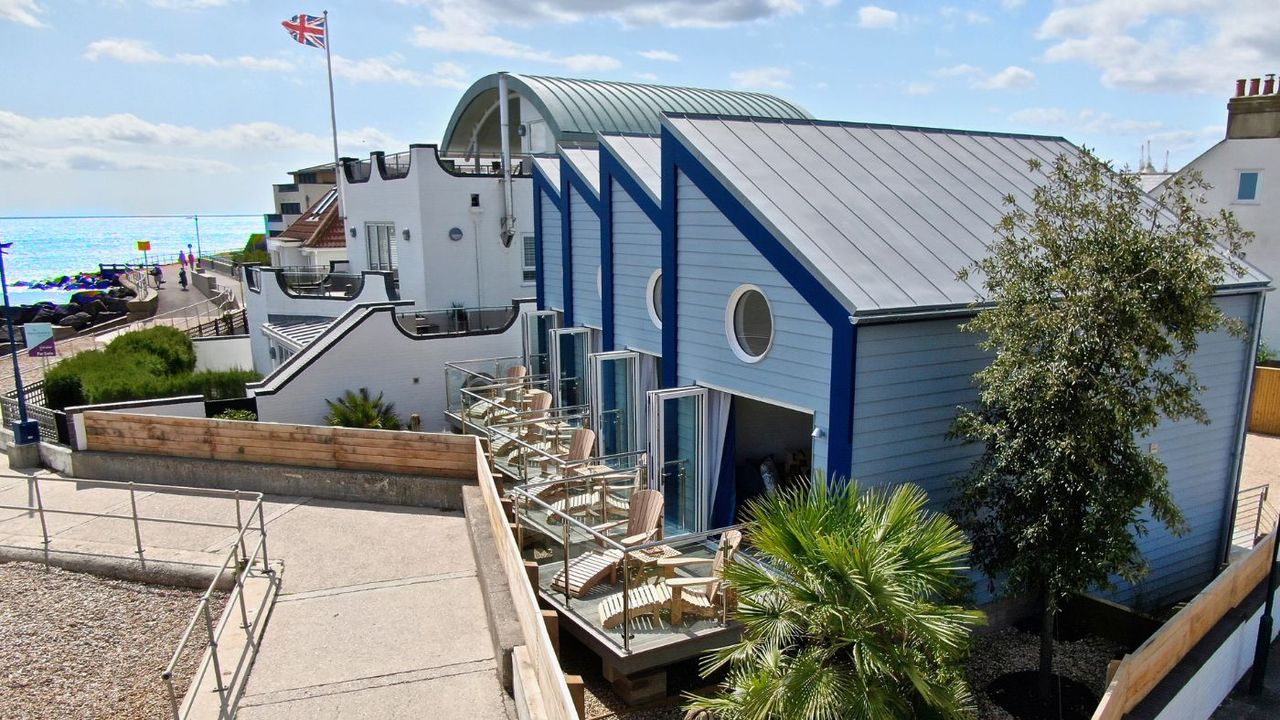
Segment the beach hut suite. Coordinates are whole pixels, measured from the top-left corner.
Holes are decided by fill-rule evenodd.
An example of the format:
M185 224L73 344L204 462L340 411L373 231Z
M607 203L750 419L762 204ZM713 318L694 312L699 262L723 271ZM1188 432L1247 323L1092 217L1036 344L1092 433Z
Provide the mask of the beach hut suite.
M959 330L978 294L977 280L959 281L955 273L983 255L1010 194L1026 205L1043 175L1029 171L1027 162L1080 152L1063 138L818 121L668 114L658 135L601 134L593 146L567 147L534 163L538 312L527 327L527 358L533 372L549 371L559 405L591 405L601 455L649 449L649 483L663 491L666 536L730 526L747 499L815 471L873 486L910 482L924 486L939 509L946 506L953 478L969 468L979 448L945 439L957 407L977 398L971 377L987 360L973 336ZM1123 583L1111 596L1121 602L1161 603L1188 597L1204 585L1228 552L1252 362L1266 276L1252 270L1220 287L1217 301L1226 313L1249 326L1245 340L1221 332L1204 338L1194 360L1211 424L1165 422L1147 439L1168 466L1173 495L1189 521L1189 533L1176 539L1157 524L1139 541L1152 570L1137 588ZM978 583L979 601L990 597L985 583Z

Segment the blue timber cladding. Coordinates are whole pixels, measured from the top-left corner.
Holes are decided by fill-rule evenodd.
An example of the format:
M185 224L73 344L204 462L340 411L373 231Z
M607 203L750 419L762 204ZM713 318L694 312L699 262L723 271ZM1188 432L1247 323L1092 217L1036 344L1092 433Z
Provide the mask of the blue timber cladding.
M976 402L978 390L971 376L987 364L989 356L976 346L976 337L959 329L959 319L860 326L856 359L853 449L853 477L867 487L913 482L928 491L934 510L945 510L956 478L968 471L982 448L945 439L958 406ZM1234 454L1249 360L1247 342L1221 331L1203 338L1192 365L1206 389L1200 399L1212 422L1207 427L1190 420L1164 423L1139 443L1158 443L1158 455L1168 467L1171 491L1190 526L1188 534L1176 539L1157 522L1147 525L1151 533L1138 541L1152 571L1135 587L1121 583L1109 596L1118 602L1155 604L1181 599L1197 591L1211 578L1224 534L1225 516L1235 496ZM1230 317L1252 324L1257 295L1220 296L1218 303ZM979 601L990 600L985 582L978 582Z
M571 182L568 194L570 213L572 291L573 324L602 328L601 292L597 281L600 277L601 257L600 223L597 214L578 185Z
M678 384L687 385L701 384L814 413L815 426L826 429L830 421L832 327L686 175L681 174L677 180L676 233L679 239L676 253ZM726 329L726 311L732 292L744 282L757 286L767 298L773 314L774 342L766 356L755 364L742 361L733 353ZM828 465L827 438L814 439L812 450L812 467L823 468Z
M546 309L565 310L563 286L562 231L561 213L559 208L547 193L539 193L539 200L541 207L541 232L538 239L538 246L542 253L541 276L543 291L543 303Z
M656 355L662 354L662 333L650 318L649 307L648 282L654 271L661 269L661 235L658 227L623 186L614 179L610 185L613 264L613 324L615 349L627 348Z

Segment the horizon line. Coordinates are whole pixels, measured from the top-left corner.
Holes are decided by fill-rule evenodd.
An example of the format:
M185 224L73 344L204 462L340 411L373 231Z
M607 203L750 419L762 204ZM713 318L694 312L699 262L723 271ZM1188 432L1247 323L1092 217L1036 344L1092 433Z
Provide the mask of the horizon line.
M121 214L109 215L105 214L89 215L34 215L0 216L0 220L37 219L111 219L134 218L185 218L190 219L198 216L198 212L190 214ZM204 217L261 217L272 213L207 213Z

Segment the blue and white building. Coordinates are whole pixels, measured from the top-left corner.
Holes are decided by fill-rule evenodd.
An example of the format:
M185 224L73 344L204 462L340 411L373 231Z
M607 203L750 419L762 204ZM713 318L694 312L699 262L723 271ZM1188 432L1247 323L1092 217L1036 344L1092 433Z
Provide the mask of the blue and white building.
M984 256L1008 194L1027 204L1044 177L1027 165L1081 152L1063 138L777 118L666 114L656 134L601 133L592 145L568 145L533 164L538 313L529 314L525 354L536 371L545 360L561 405L591 403L602 455L648 448L651 483L664 489L668 531L697 531L731 524L744 500L810 469L872 486L911 482L924 486L940 509L951 496L953 479L969 469L980 448L946 439L958 407L977 399L972 377L988 360L974 336L959 330L978 298L979 280L957 280L957 272ZM1159 603L1189 597L1209 580L1228 553L1258 329L1268 278L1254 270L1219 287L1216 303L1250 330L1244 339L1221 332L1203 338L1194 360L1210 425L1166 422L1145 439L1168 466L1171 489L1191 528L1177 539L1155 523L1140 541L1151 570L1138 586L1123 585L1112 595L1117 601ZM779 468L761 471L766 458Z

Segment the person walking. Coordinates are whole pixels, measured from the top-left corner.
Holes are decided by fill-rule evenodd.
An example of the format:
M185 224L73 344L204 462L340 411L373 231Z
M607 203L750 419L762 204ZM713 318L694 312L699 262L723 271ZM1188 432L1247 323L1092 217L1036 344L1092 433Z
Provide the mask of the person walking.
M188 291L188 279L186 267L184 265L180 267L179 274L179 284L182 291Z
M180 250L178 258L180 267L183 268L187 268L187 258L186 253Z

